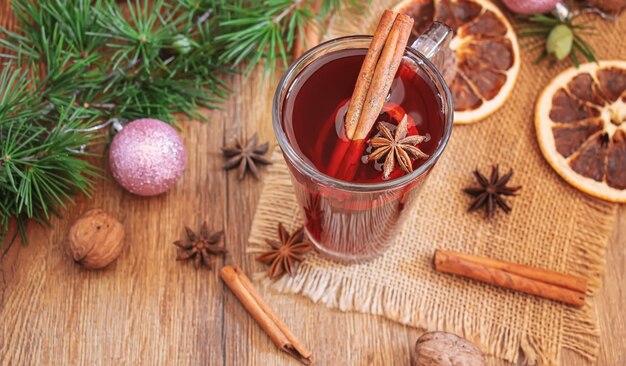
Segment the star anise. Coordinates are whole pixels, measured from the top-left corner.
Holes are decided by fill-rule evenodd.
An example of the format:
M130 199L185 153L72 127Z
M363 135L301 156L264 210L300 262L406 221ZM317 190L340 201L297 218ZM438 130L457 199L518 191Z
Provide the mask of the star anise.
M271 249L257 257L257 260L270 266L268 275L271 280L287 273L292 277L296 274L298 264L304 260L304 255L312 249L312 244L305 239L303 226L291 235L283 226L281 222L278 227L279 242L274 240L265 240L271 247Z
M474 201L468 211L474 211L484 206L486 210L488 217L492 217L498 205L504 212L509 213L512 209L502 196L513 196L523 187L519 186L506 186L513 174L512 168L508 173L501 177L499 175L499 171L498 164L492 167L490 179L486 177L477 170L473 172L480 186L475 188L473 187L464 189L465 192L475 197Z
M187 237L187 241L175 241L174 244L179 248L177 255L176 260L193 260L195 268L199 268L202 263L211 270L210 255L224 255L227 251L224 247L216 244L223 235L224 231L209 232L206 221L202 226L198 235L188 227L185 227Z
M222 147L223 155L228 158L223 167L228 170L238 167L238 177L241 181L248 170L253 174L255 178L259 179L259 172L257 164L267 165L272 163L262 156L267 153L269 146L268 141L258 146L258 138L256 132L251 139L245 144L239 139L233 147Z
M416 135L407 136L408 127L407 126L407 115L405 115L397 126L395 131L395 135L380 121L377 125L380 136L374 137L367 142L375 149L368 157L368 162L376 161L386 156L383 166L383 178L388 179L395 166L396 159L400 167L405 173L409 173L413 171L412 161L419 158L425 159L429 156L420 150L416 145L424 141L427 137Z
M309 196L309 200L308 204L304 209L305 214L307 221L307 228L309 229L309 233L317 237L318 233L321 231L321 227L324 217L324 213L321 208L321 198L319 193L314 193Z

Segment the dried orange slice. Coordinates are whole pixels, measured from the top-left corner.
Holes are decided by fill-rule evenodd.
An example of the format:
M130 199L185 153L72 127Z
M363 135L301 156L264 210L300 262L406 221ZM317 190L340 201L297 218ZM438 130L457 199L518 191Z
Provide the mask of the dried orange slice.
M535 121L539 144L543 154L551 166L569 183L578 189L591 195L613 202L626 202L626 61L601 61L597 64L593 63L582 64L579 68L569 68L558 75L545 87L536 104Z
M421 34L432 20L440 21L450 26L454 32L454 37L450 45L456 57L456 73L449 83L454 101L454 123L465 124L482 120L502 106L512 91L519 73L520 61L518 41L513 28L497 6L487 0L414 0L403 0L393 10L410 15L414 18L415 22L413 35L410 43Z

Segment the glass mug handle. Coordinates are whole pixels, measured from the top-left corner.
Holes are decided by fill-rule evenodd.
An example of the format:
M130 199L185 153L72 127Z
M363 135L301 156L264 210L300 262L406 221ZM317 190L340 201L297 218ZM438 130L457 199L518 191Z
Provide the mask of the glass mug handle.
M443 23L435 21L431 24L427 30L416 39L410 47L419 52L428 59L437 69L441 73L445 80L449 83L454 79L454 75L456 71L455 66L455 57L454 52L448 47L453 37L453 33L450 27Z

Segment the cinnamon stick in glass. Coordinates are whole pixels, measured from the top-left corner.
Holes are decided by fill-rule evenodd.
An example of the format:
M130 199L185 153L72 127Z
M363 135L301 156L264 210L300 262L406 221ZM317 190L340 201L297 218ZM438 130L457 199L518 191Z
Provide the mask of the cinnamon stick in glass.
M348 138L352 140L360 121L361 113L365 105L367 95L372 83L374 75L382 53L383 48L395 48L395 44L388 44L388 39L398 14L390 10L385 10L380 19L367 52L360 70L345 119L345 133Z
M585 292L587 288L587 283L585 279L575 276L538 268L476 256L437 249L434 258L434 266L437 271L454 274L502 287L566 303L581 308L585 303Z
M370 86L360 115L358 124L350 139L359 140L367 138L375 123L382 109L391 88L394 78L402 60L406 47L414 22L412 17L404 14L398 14L391 29L389 35L374 71Z
M225 266L220 269L219 274L222 279L260 326L278 348L292 356L304 364L309 365L313 363L312 353L303 345L296 338L286 325L260 296L253 286L251 282L239 266Z
M345 119L345 133L348 141L337 146L334 152L328 168L328 174L346 180L353 178L362 155L366 144L365 138L369 135L382 109L403 56L413 25L413 17L386 9L378 24L360 70Z

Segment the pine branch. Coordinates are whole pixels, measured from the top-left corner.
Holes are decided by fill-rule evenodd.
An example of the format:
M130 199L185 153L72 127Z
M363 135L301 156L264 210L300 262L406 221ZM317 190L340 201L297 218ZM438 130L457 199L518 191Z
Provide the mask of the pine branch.
M26 78L25 71L10 65L5 67L0 75L0 154L0 242L4 241L10 217L15 217L22 232L26 220L33 219L39 222L44 222L61 207L65 207L67 201L72 202L71 195L77 192L89 193L93 187L91 181L96 175L95 168L82 158L86 155L74 152L99 142L92 132L80 132L95 123L95 118L89 116L83 108L72 104L56 109L54 113L43 114L45 102L32 86L39 81L36 77Z
M538 49L543 48L542 52L535 59L534 63L538 63L547 58L549 58L552 64L557 61L557 57L552 49L565 49L567 40L571 46L564 55L571 57L573 62L577 68L580 64L579 59L576 53L577 51L590 62L598 62L592 48L581 36L591 35L595 27L584 24L575 24L572 17L563 20L551 15L534 15L524 19L529 22L521 25L520 29L519 38L531 38L521 46L526 47L530 47L531 51ZM557 27L567 27L569 30L568 40L563 37L555 37L551 44L551 34L555 31L563 31Z
M72 200L72 195L77 192L90 193L97 172L84 158L83 150L101 141L98 133L86 131L95 124L114 117L130 120L147 116L173 122L175 113L183 113L193 117L202 117L196 112L199 107L216 108L227 95L228 89L220 76L230 70L216 56L222 53L221 46L214 41L218 16L210 14L218 7L214 1L174 2L158 1L149 6L147 2L128 2L129 18L124 18L120 7L113 0L14 0L12 6L19 21L18 30L0 29L0 46L9 51L1 57L15 62L21 66L7 65L0 72L0 85L0 247L4 241L10 218L15 218L25 242L25 220L45 221ZM194 10L184 8L193 5Z
M8 229L9 219L14 218L25 242L25 220L44 222L70 202L75 192L90 193L98 171L84 159L90 146L102 143L107 137L91 128L113 118L126 121L149 116L175 124L180 114L202 120L199 107L218 108L229 93L226 76L243 63L248 71L261 63L270 74L280 65L286 67L295 41L295 35L316 20L323 18L340 7L340 0L322 0L320 15L309 11L310 0L128 0L123 6L112 0L12 0L12 6L19 25L16 30L0 29L0 47L7 50L0 58L7 62L0 71L0 247Z
M250 0L248 6L242 7L240 3L223 7L224 12L221 16L220 33L216 40L225 43L225 52L220 58L223 62L236 65L247 62L246 72L250 72L257 64L264 62L264 68L269 74L273 74L277 63L286 66L294 46L296 34L312 24L312 20L324 18L330 13L339 9L341 5L341 0L322 0L320 14L311 13L312 0ZM352 0L347 2L349 6L356 7L356 1Z

